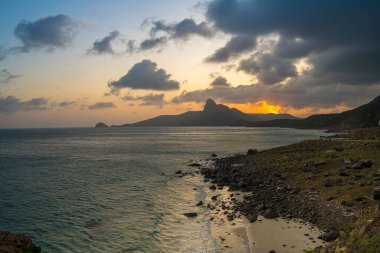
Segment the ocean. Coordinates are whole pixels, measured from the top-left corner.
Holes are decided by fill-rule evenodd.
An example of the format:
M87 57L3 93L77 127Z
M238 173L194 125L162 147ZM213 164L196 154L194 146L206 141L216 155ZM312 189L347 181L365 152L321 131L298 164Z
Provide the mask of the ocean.
M204 198L206 185L199 176L176 177L174 173L179 170L189 170L188 164L193 161L209 158L212 153L222 156L245 152L250 148L256 148L260 150L293 143L306 139L317 139L321 131L270 128L200 127L158 127L154 128L98 128L32 129L0 129L0 230L7 230L16 233L24 233L32 237L34 242L43 248L43 252L187 252L218 252L215 238L211 234L207 208L195 207L198 200ZM200 213L196 219L189 219L182 213L194 211Z

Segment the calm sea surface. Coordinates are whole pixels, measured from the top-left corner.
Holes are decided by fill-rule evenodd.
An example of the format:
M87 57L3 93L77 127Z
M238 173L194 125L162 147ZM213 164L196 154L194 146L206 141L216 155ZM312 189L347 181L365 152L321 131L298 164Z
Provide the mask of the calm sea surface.
M243 153L250 148L264 149L297 142L301 140L317 138L320 132L308 130L206 127L171 127L169 128L112 128L100 129L88 128L66 129L26 129L0 130L0 229L30 235L38 245L42 246L44 252L217 252L215 242L212 238L205 208L195 207L196 201L202 197L204 185L199 177L191 177L177 178L173 176L174 171L185 170L189 161L207 158L213 153L220 155ZM182 213L196 210L200 215L195 219L185 218Z

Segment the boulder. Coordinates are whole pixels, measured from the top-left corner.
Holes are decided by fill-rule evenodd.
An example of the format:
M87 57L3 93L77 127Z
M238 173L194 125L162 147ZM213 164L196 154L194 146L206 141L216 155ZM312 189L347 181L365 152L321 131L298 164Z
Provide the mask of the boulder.
M247 151L247 155L252 155L258 153L258 150L256 149L250 149Z
M246 215L246 217L250 223L252 223L256 221L257 221L258 216L257 215L256 213L248 213L250 214Z
M364 160L363 159L362 164L365 168L369 168L372 167L373 163L374 164L372 160Z
M376 200L380 200L380 187L376 187L373 192L373 198Z
M278 212L277 214L276 210L269 208L265 210L263 214L264 218L270 219L274 219L279 217Z
M197 206L202 206L203 205L203 201L199 201L196 205Z
M338 230L332 230L330 231L325 233L319 236L318 239L320 239L327 242L331 242L338 238L340 235L340 231Z
M0 231L0 252L5 253L20 253L24 252L37 253L41 253L41 248L35 245L29 237L25 235L21 234L15 234L5 231Z
M353 169L358 170L362 169L363 165L361 162L358 162L351 165L352 170Z
M182 214L187 217L192 218L197 216L197 213L193 212L190 212Z
M212 190L216 190L218 188L214 185L212 185L208 187L210 188L208 189Z

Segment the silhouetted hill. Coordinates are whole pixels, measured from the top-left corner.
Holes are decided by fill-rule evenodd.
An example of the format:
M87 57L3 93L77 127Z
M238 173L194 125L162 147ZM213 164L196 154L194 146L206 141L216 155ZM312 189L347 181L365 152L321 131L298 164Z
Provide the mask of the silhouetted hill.
M96 124L95 127L96 128L104 128L108 127L105 123L101 122L100 122Z
M235 122L241 121L254 122L265 120L280 119L292 119L296 118L288 114L250 114L244 113L234 108L230 108L222 104L216 104L212 99L208 99L204 107L203 111L189 111L182 114L176 115L163 115L135 123L131 124L124 124L119 127L147 126L228 126L235 125Z
M327 129L333 131L343 130L351 128L358 128L377 127L380 119L380 95L373 100L369 103L358 107L352 110L346 111L341 113L312 115L304 119L279 119L268 121L249 123L246 122L244 125L248 126L261 127L287 127L292 128L315 129Z

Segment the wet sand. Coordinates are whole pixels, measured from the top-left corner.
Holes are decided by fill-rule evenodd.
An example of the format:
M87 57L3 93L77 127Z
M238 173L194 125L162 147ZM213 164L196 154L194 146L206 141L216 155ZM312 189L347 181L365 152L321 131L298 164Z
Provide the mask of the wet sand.
M272 250L283 253L298 253L307 250L311 250L324 244L323 240L316 238L323 233L316 227L298 220L286 220L281 218L275 219L266 219L260 216L256 222L250 223L245 217L240 215L235 219L231 221L227 220L225 212L221 209L217 208L214 210L210 210L211 226L212 235L219 246L220 252L231 253L267 253ZM205 200L206 204L211 203L219 205L228 202L231 197L231 192L225 187L222 189L212 190L206 189L207 196ZM238 192L234 192L234 197L238 199L242 199L243 193ZM217 201L211 200L211 196L219 195Z

